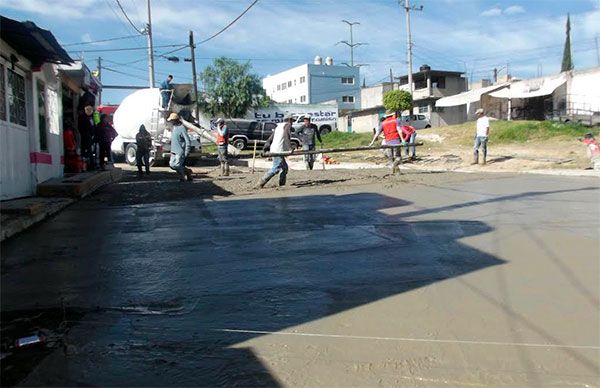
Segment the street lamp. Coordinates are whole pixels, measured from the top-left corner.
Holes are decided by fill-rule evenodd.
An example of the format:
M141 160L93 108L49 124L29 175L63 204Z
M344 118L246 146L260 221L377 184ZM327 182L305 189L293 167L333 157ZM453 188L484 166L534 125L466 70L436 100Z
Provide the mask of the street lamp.
M341 41L340 41L335 45L342 43L350 47L351 53L351 55L350 66L354 67L353 52L354 47L362 45L366 45L368 43L354 43L353 40L353 25L360 25L360 23L358 22L350 22L346 20L342 20L342 21L350 26L350 42L346 41L347 40Z

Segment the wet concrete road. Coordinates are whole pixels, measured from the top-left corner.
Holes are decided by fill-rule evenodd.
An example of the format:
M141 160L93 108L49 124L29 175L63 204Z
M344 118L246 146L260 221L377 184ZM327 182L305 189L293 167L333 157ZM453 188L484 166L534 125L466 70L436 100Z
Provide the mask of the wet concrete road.
M252 195L111 206L85 199L54 218L3 245L2 312L59 307L63 299L68 308L83 313L66 337L67 351L54 350L22 381L23 385L146 385L426 386L494 385L515 386L574 386L598 384L600 357L599 180L588 178L490 175L488 179L470 180L468 175L460 182L396 186L389 188L384 184L296 190Z

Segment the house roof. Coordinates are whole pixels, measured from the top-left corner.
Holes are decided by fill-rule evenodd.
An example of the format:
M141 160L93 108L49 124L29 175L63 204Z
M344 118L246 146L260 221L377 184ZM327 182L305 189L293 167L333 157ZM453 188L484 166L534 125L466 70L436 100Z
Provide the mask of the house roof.
M465 92L450 96L441 98L442 99L437 100L435 106L438 107L448 107L462 105L480 101L481 95L506 87L510 83L506 82L506 83L497 84L482 88L474 89Z
M491 93L490 96L498 98L530 98L544 96L552 94L554 90L566 82L566 78L564 74L560 74L560 75L520 81L511 84L510 87Z
M3 40L20 54L32 62L34 66L40 65L44 63L62 63L64 64L73 63L73 60L61 46L50 31L39 28L31 21L20 22L0 15L0 38Z

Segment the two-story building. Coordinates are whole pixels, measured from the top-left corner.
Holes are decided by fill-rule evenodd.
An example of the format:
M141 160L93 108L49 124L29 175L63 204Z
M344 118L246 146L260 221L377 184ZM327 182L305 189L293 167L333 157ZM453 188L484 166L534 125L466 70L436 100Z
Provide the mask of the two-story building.
M313 64L304 64L263 78L263 87L270 98L276 102L298 104L313 104L325 102L336 101L341 112L360 108L360 96L359 67L333 65L333 58L327 57L323 64L321 57L317 56Z
M444 97L455 95L463 92L467 90L467 80L464 76L464 72L433 70L427 65L422 65L417 73L413 73L413 113L418 114L423 114L429 117L432 126L438 126L449 125L459 123L465 121L464 112L460 109L451 107L441 108L436 108L436 101ZM408 79L408 75L399 77L399 88L402 90L409 90Z

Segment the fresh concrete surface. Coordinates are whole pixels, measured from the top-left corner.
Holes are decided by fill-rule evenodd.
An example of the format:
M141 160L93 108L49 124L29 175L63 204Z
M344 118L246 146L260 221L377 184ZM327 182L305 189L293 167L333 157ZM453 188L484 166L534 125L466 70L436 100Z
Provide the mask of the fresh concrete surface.
M355 185L343 183L320 187L302 186L225 197L189 196L167 202L124 203L110 199L126 186L109 187L94 197L80 201L49 221L3 244L2 311L59 307L61 302L85 314L69 332L67 352L55 350L24 379L23 385L100 385L441 386L598 386L600 361L599 183L596 178L522 175L458 175L430 174L397 179L376 177L370 184ZM186 186L172 181L173 192Z

